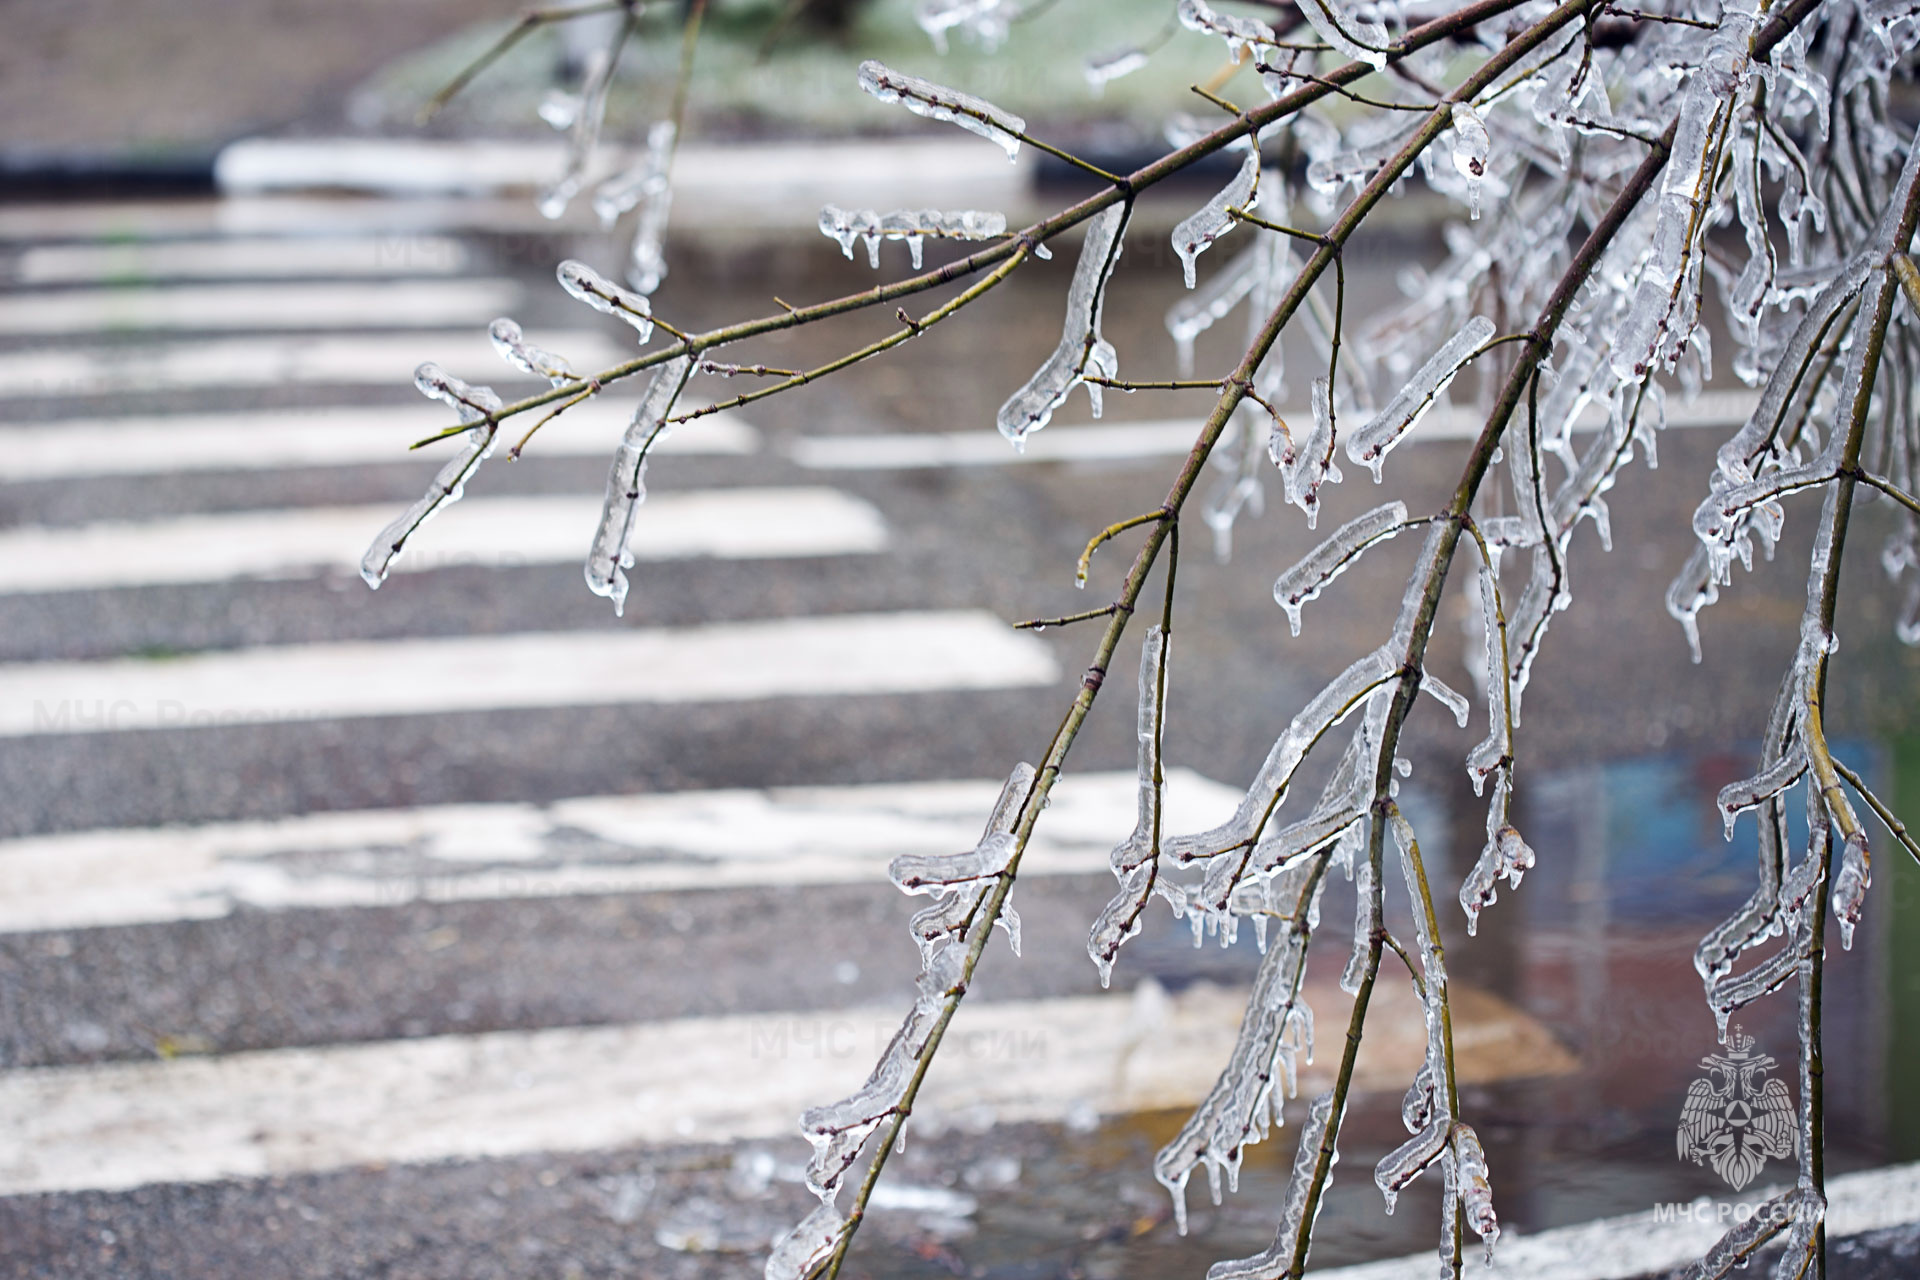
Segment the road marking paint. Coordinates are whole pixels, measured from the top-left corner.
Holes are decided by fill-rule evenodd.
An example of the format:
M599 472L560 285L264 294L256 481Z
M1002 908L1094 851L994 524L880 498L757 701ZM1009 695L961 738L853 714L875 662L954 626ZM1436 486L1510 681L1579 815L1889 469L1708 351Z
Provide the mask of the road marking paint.
M414 368L429 359L468 381L511 387L516 396L542 387L508 368L493 347L480 321L468 329L421 331L385 336L295 336L81 347L63 346L0 353L0 397L46 397L140 393L181 389L322 384L411 387ZM584 369L602 369L635 354L597 331L548 331L529 333L529 340L565 356Z
M366 543L398 513L398 503L367 506L303 508L187 516L144 522L105 522L66 528L24 527L0 532L0 594L101 589L158 584L221 582L244 578L297 578L356 570ZM656 495L640 508L635 521L634 552L638 560L779 558L870 553L884 548L887 534L878 510L859 499L822 487L765 488L673 492ZM472 564L497 567L582 561L601 511L602 499L588 495L470 498L445 510L417 534L394 567L398 573Z
M467 269L470 255L460 240L444 234L396 234L364 236L264 237L86 244L37 245L21 252L14 264L14 278L24 284L123 284L185 279L356 277L450 275Z
M158 659L0 665L0 736L177 728L504 709L692 702L1042 686L1056 683L1060 670L1046 645L985 612L956 610L823 616L667 629L637 629L272 646Z
M991 779L572 798L548 804L476 804L302 815L283 819L144 829L106 829L0 841L0 933L90 928L223 917L237 910L390 906L413 901L455 901L883 881L889 861L902 853L938 854L969 848L976 840L1002 784ZM1132 772L1063 775L1022 861L1022 876L1106 872L1110 850L1130 831L1136 785ZM1165 813L1172 830L1201 830L1230 816L1241 794L1190 771L1169 770Z
M284 330L430 328L470 322L480 325L520 304L524 292L515 282L499 279L452 280L137 286L0 293L0 334L32 335L166 330Z
M86 476L256 470L407 462L440 457L454 445L429 446L411 455L406 446L450 425L446 408L422 401L417 404L67 420L35 425L0 426L0 483ZM618 387L572 409L543 429L525 453L526 458L587 456L610 457L630 417L638 388ZM661 457L750 454L759 450L759 434L735 414L724 412L701 417L657 441L652 452ZM516 419L506 427L510 439L517 439L524 429Z
M507 1157L531 1152L598 1150L638 1144L774 1140L797 1150L796 1115L857 1088L905 1010L871 1006L840 1011L678 1019L620 1026L512 1031L96 1067L39 1069L0 1075L0 1110L15 1127L0 1155L0 1195L128 1188L145 1184L272 1176L364 1165ZM1230 1052L1246 996L1201 983L1172 996L1147 983L1134 994L1003 1002L966 1001L949 1029L914 1112L914 1132L925 1134L988 1108L998 1123L1055 1122L1089 1107L1106 1114L1191 1105L1204 1095ZM1461 1083L1564 1072L1572 1062L1539 1025L1491 997L1456 987L1456 1017L1482 1047L1458 1055ZM1422 1059L1424 1035L1368 1039L1356 1069L1359 1088L1402 1090ZM1389 982L1375 989L1376 1017L1421 1025L1410 986ZM1336 1023L1349 999L1330 983L1311 989L1323 1020ZM1302 1069L1302 1094L1326 1087L1332 1063Z
M1010 465L1054 461L1120 461L1183 455L1190 451L1201 427L1201 417L1053 427L1029 436L1025 453L1016 452L992 430L805 437L795 440L790 450L795 463L811 469L868 470ZM1733 426L1745 421L1759 400L1750 392L1709 392L1688 406L1676 400L1668 405L1667 426L1681 428ZM1411 438L1413 443L1476 438L1485 421L1482 415L1454 407L1439 407L1425 417ZM1576 430L1593 431L1605 422L1604 413L1594 410L1583 416ZM1282 416L1294 422L1306 419L1305 409L1282 409Z
M1491 1268L1472 1263L1471 1274L1488 1280L1622 1280L1674 1270L1699 1259L1729 1228L1749 1220L1755 1207L1780 1194L1782 1188L1769 1186L1720 1203L1708 1199L1524 1235L1504 1229ZM1920 1222L1920 1162L1831 1177L1826 1181L1828 1238L1839 1239ZM1316 1272L1316 1280L1427 1280L1434 1272L1434 1255L1429 1254ZM1744 1206L1745 1217L1720 1217L1722 1203L1735 1214Z

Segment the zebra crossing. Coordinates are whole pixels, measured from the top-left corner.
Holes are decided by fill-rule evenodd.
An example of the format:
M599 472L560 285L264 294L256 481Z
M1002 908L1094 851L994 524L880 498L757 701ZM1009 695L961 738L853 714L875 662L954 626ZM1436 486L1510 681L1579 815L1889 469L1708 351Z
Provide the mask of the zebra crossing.
M581 483L625 422L613 398L588 404L542 432L541 456L574 466L562 478L500 464L422 537L371 604L403 619L391 635L71 656L79 635L0 667L0 770L19 806L0 847L0 1002L17 1028L0 1040L0 1240L42 1238L75 1204L138 1217L138 1194L270 1180L571 1154L759 1146L794 1160L796 1112L854 1086L897 1017L912 962L884 865L898 853L951 851L974 841L1015 737L1031 742L1071 686L1066 652L933 579L887 578L900 521L848 477L892 466L967 466L966 446L776 439L747 416L716 414L670 436L660 460L697 467L698 483L649 498L636 542L641 564L725 577L739 616L708 622L612 621L592 599L543 625L447 630L463 569L513 567L573 576L600 499ZM363 592L351 571L365 542L393 511L391 476L423 484L439 462L404 452L445 416L406 398L413 364L430 357L466 380L514 384L484 335L492 315L524 306L565 319L527 332L586 368L615 363L632 347L489 271L487 248L398 210L350 235L297 221L225 234L206 210L133 241L19 225L1 258L0 446L0 490L78 494L67 522L0 525L0 610L195 608L218 586L238 610L260 591ZM1132 774L1096 769L1064 780L1036 840L1020 895L1074 910L1033 913L1021 975L967 1003L920 1118L1075 1125L1197 1101L1233 1045L1241 961L1179 962L1217 981L1100 994L1078 948L1111 845L1132 826ZM1567 1070L1571 1061L1536 1024L1490 998L1462 1010L1476 1034L1463 1079ZM619 793L567 764L663 715L693 723ZM1170 424L1049 430L1030 458L1152 459L1169 448ZM365 482L361 500L235 506L224 488L282 476L325 477L332 496ZM1169 821L1198 829L1232 808L1233 789L1176 769ZM529 973L465 939L516 928L534 902L578 913L510 953ZM869 597L794 597L783 576L801 565L847 566ZM1384 1037L1363 1064L1363 1083L1385 1087L1413 1071L1420 1045ZM159 511L126 518L86 492L107 479L152 488ZM617 945L588 922L638 911L668 922ZM751 1253L705 1256L698 1275L753 1274ZM888 757L907 729L936 741L925 760ZM433 785L415 781L409 743L442 755ZM664 1221L686 1205L663 1189L639 1212ZM296 757L323 774L288 787L277 762ZM570 947L622 971L567 969ZM819 927L838 912L858 926L858 938ZM672 1005L634 994L640 986L675 988ZM1344 997L1329 986L1315 1001L1334 1018ZM793 928L768 937L772 900Z

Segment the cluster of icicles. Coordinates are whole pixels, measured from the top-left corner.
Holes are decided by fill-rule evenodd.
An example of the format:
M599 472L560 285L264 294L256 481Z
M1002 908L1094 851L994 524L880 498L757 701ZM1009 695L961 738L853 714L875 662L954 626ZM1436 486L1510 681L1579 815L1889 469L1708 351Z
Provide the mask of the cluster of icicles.
M1457 892L1469 926L1535 863L1512 819L1514 736L1531 670L1552 618L1571 603L1570 550L1583 519L1611 546L1607 493L1638 454L1655 466L1670 376L1690 401L1713 374L1702 303L1709 279L1727 304L1734 377L1761 390L1757 409L1721 452L1693 526L1700 544L1666 598L1698 659L1700 615L1758 543L1771 555L1796 490L1826 489L1799 651L1781 686L1757 774L1721 793L1726 822L1751 809L1760 819L1760 882L1750 901L1702 942L1696 960L1723 1037L1732 1012L1811 970L1818 903L1827 899L1849 946L1871 878L1868 840L1841 787L1826 785L1816 697L1833 636L1820 618L1848 416L1858 404L1871 420L1861 468L1911 494L1920 450L1920 343L1904 317L1880 346L1870 340L1871 298L1887 289L1892 225L1914 181L1915 144L1888 126L1887 83L1920 43L1915 0L1830 0L1756 58L1757 0L1698 1L1622 40L1592 41L1579 21L1540 42L1495 91L1472 103L1409 98L1422 111L1362 113L1343 125L1312 106L1277 124L1306 162L1302 193L1245 137L1232 178L1171 234L1189 291L1165 316L1184 377L1202 337L1245 302L1252 335L1304 267L1293 236L1249 220L1325 224L1343 190L1365 186L1436 110L1447 128L1419 159L1419 175L1467 216L1447 226L1444 261L1403 273L1404 302L1348 332L1317 284L1297 315L1316 360L1291 427L1284 352L1274 343L1214 455L1223 475L1200 509L1223 555L1240 512L1261 512L1267 464L1312 528L1344 456L1381 482L1387 459L1501 333L1531 327L1603 208L1593 193L1621 182L1671 121L1670 157L1654 189L1610 240L1553 332L1550 357L1497 453L1497 510L1472 522L1486 734L1465 760L1476 792L1487 796L1486 843ZM1402 1108L1410 1138L1375 1168L1386 1204L1437 1163L1443 1180L1442 1266L1451 1274L1457 1221L1491 1246L1498 1233L1483 1150L1452 1094L1443 1016L1447 975L1428 921L1415 836L1392 800L1407 762L1386 758L1389 708L1410 680L1466 725L1470 703L1431 673L1403 666L1447 528L1390 501L1347 521L1274 583L1274 597L1297 634L1303 609L1367 550L1423 524L1427 535L1392 633L1313 697L1280 735L1230 821L1199 834L1163 834L1160 777L1169 638L1154 628L1141 650L1138 825L1110 858L1118 890L1094 923L1087 947L1104 983L1154 897L1226 946L1248 919L1264 957L1235 1047L1218 1083L1153 1165L1185 1221L1185 1185L1204 1166L1215 1199L1280 1115L1314 1039L1303 974L1329 871L1353 878L1358 909L1342 987L1356 991L1376 962L1382 869L1396 860L1413 904L1429 1048ZM851 1225L838 1200L865 1147L888 1122L904 1125L905 1092L985 930L1004 926L1018 949L1018 916L984 910L1010 869L1034 776L1017 768L973 851L895 862L895 884L935 898L911 923L922 962L915 1005L862 1089L803 1118L819 1207L775 1246L768 1280L799 1280L834 1253ZM1375 68L1416 20L1411 4L1305 0L1279 25L1178 0L1174 22L1248 56L1271 97L1301 89L1327 70L1309 40ZM1087 219L1058 346L1000 408L998 428L1017 449L1082 385L1097 416L1119 360L1100 323L1132 207L1120 201ZM586 574L620 608L647 458L696 365L685 356L658 365L616 455ZM1340 1118L1331 1093L1311 1102L1272 1248L1213 1268L1209 1280L1265 1280L1302 1263L1336 1155ZM471 426L425 496L375 540L362 572L376 586L414 528L453 499L493 448L501 399L427 364L417 384ZM1017 155L1026 122L984 100L869 61L857 79L877 99L968 130ZM844 248L904 239L918 267L922 239L1003 236L999 214L826 209L819 228ZM1805 1169L1812 1143L1802 1107L1802 1177L1777 1214L1735 1229L1692 1272L1723 1275L1767 1220L1792 1222L1785 1265L1806 1253L1824 1209ZM991 47L1026 8L1009 0L923 0L919 22L941 44L955 31ZM571 295L650 336L653 270L635 271L636 293L569 262L560 279ZM603 215L655 200L663 223L672 135L656 130L643 166L597 193ZM1896 625L1903 641L1920 644L1920 521L1903 511L1881 561L1912 584ZM1307 754L1347 720L1355 721L1333 774L1299 817L1279 817ZM503 319L491 335L511 367L567 387L580 376ZM1395 88L1457 81L1459 41L1394 55L1409 73ZM1087 78L1101 84L1149 63L1151 49L1131 46L1095 55ZM590 65L586 92L564 124L596 131L605 77ZM1811 842L1795 860L1784 806L1802 786ZM1746 256L1706 252L1709 230L1736 223ZM1215 125L1182 117L1167 132L1173 146L1188 145ZM1239 251L1201 279L1199 258L1231 235ZM579 191L584 160L550 193L550 205ZM1780 949L1738 972L1744 952L1777 937ZM1518 591L1501 586L1507 556L1524 562Z

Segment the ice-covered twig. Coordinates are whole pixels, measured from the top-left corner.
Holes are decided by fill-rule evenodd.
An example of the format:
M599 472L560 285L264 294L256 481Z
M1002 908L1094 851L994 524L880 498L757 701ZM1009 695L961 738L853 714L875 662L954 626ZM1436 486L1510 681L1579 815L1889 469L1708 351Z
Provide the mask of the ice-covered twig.
M1011 162L1017 155L1026 126L1024 120L982 99L888 68L874 59L861 63L858 76L859 86L882 103L898 103L914 114L938 121L951 122L1001 146Z
M1376 483L1381 481L1384 458L1417 424L1458 373L1496 331L1492 320L1484 316L1474 316L1428 359L1379 414L1348 438L1346 450L1350 460L1369 468Z
M416 387L429 398L441 400L454 408L461 422L475 424L467 429L459 452L440 469L424 496L378 533L361 560L360 573L371 589L380 587L407 541L427 520L462 497L466 483L495 448L502 401L489 387L472 387L430 362L419 365L414 377Z
M570 296L599 312L619 319L635 330L637 343L644 345L650 340L654 327L650 300L644 294L631 291L606 279L587 265L574 259L560 262L556 273L560 284Z
M634 520L645 497L645 473L649 455L655 443L669 429L666 420L691 371L691 358L682 354L661 367L651 381L616 450L610 470L602 516L585 564L586 583L593 593L613 600L616 615L622 614L628 585L624 569L634 564L631 545Z
M1348 522L1275 581L1273 595L1287 616L1292 635L1299 635L1302 606L1316 597L1369 547L1392 538L1408 525L1408 512L1404 503L1396 501L1378 507Z
M1004 235L1007 226L1003 213L971 210L951 212L932 210L900 210L881 215L870 209L848 210L829 204L821 208L818 225L822 233L838 242L847 258L852 259L854 241L865 238L870 266L879 267L879 245L882 240L904 240L908 244L913 268L921 269L924 239L984 240Z
M1101 404L1098 385L1086 380L1091 377L1110 378L1117 376L1117 354L1099 333L1106 283L1120 254L1122 237L1132 206L1124 203L1107 209L1091 219L1070 286L1061 342L1033 376L1003 404L997 416L998 429L1019 450L1030 433L1043 428L1074 386L1086 382L1096 418Z

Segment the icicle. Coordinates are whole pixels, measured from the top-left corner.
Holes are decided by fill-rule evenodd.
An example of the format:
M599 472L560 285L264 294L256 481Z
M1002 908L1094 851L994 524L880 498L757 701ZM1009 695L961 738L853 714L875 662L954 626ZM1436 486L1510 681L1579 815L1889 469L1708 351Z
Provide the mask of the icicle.
M590 591L613 600L617 617L622 613L628 585L623 569L634 564L630 544L635 516L645 497L644 475L649 450L667 428L662 423L690 373L691 358L683 355L663 364L655 374L614 455L601 520L584 569Z
M1381 482L1384 457L1412 430L1469 359L1494 335L1496 327L1490 318L1477 315L1440 347L1373 420L1349 437L1346 448L1350 460L1369 467L1376 483Z
M1397 501L1376 508L1348 522L1277 579L1273 589L1274 598L1286 613L1292 634L1299 635L1302 606L1316 597L1370 546L1391 539L1406 527L1408 514L1405 504Z
M1099 334L1105 287L1121 249L1121 241L1130 206L1121 204L1110 207L1091 219L1067 297L1067 310L1061 343L1024 386L1003 403L997 418L999 431L1019 450L1029 433L1043 428L1073 387L1089 376L1112 378L1117 372L1117 358L1112 348ZM1089 387L1098 417L1097 387Z
M1468 920L1469 937L1475 934L1480 911L1497 901L1496 885L1505 876L1510 887L1518 888L1525 871L1534 867L1535 855L1516 829L1507 820L1509 776L1503 771L1496 780L1493 800L1489 807L1488 842L1475 865L1463 882L1459 898Z
M577 378L569 363L562 357L526 343L520 326L509 318L502 317L493 321L489 327L489 335L496 349L509 365L520 371L547 379L552 386L557 387Z
M1196 337L1224 317L1263 282L1271 265L1272 252L1266 243L1256 243L1235 257L1209 279L1204 287L1191 294L1181 296L1166 313L1165 325L1175 344L1178 368L1181 378L1191 377L1193 370L1193 346Z
M649 295L658 288L667 273L663 247L664 236L671 209L672 187L669 179L676 137L676 126L670 121L661 121L650 129L646 170L640 194L641 206L630 251L626 274L629 282L640 294Z
M1290 1273L1296 1256L1304 1261L1312 1225L1307 1209L1311 1199L1315 1217L1324 1205L1326 1191L1332 1180L1331 1168L1338 1155L1330 1162L1327 1176L1315 1187L1321 1148L1331 1125L1335 1094L1329 1090L1314 1099L1302 1130L1283 1206L1281 1222L1272 1244L1258 1256L1216 1263L1209 1268L1206 1280L1276 1280Z
M638 345L645 345L651 338L654 326L649 299L642 294L632 292L606 279L585 264L574 260L564 260L557 267L557 279L568 294L599 312L619 319L634 328Z
M946 212L934 210L900 210L881 215L870 209L851 211L828 204L821 209L818 225L823 234L839 243L845 256L851 260L854 241L863 237L867 240L871 265L878 267L878 247L880 240L907 241L915 269L922 266L922 242L928 238L964 240L992 239L1006 233L1006 220L1002 213L973 210Z
M1840 868L1833 881L1831 900L1833 912L1839 929L1843 948L1850 951L1856 927L1864 908L1865 895L1870 883L1870 856L1864 831L1857 828L1843 840Z
M1454 690L1429 672L1422 671L1420 690L1441 703L1453 716L1458 727L1465 728L1469 722L1471 709L1466 697Z
M1465 102L1458 102L1452 107L1451 120L1455 137L1452 158L1455 169L1467 179L1470 219L1479 220L1481 205L1481 186L1487 172L1490 144L1486 126L1477 111Z
M1172 247L1182 263L1185 284L1188 289L1194 288L1197 280L1195 265L1198 255L1233 228L1237 220L1228 210L1235 208L1249 211L1259 204L1258 188L1261 160L1257 148L1250 148L1234 178L1199 210L1178 223L1172 232ZM1182 0L1190 4L1198 0Z
M953 123L1002 147L1010 161L1016 158L1026 125L1024 120L983 100L886 67L877 61L869 59L860 65L858 76L860 87L883 103L898 103L914 114L938 121Z
M765 1280L805 1280L830 1256L848 1227L848 1221L832 1203L822 1204L776 1242L765 1266Z
M1443 1115L1425 1122L1410 1139L1381 1159L1376 1166L1374 1179L1384 1198L1386 1213L1393 1214L1398 1195L1441 1155L1447 1146L1452 1124L1451 1118Z
M541 113L552 125L569 130L566 159L562 173L556 181L542 191L537 204L540 214L549 219L558 219L584 184L587 167L599 137L605 114L608 93L616 60L613 51L604 48L595 50L585 65L580 94L545 103Z
M1178 1135L1155 1156L1154 1175L1173 1195L1177 1228L1186 1233L1185 1188L1195 1166L1205 1164L1216 1204L1222 1172L1236 1178L1246 1146L1267 1136L1269 1114L1278 1119L1281 1099L1274 1092L1275 1069L1290 1077L1292 1060L1297 1053L1311 1059L1310 1017L1297 996L1306 955L1306 936L1289 927L1263 959L1226 1069Z
M1131 74L1146 65L1150 55L1140 47L1129 45L1091 56L1083 63L1083 70L1087 83L1096 96L1102 93L1107 83Z
M1204 0L1179 0L1175 15L1182 26L1199 33L1219 36L1225 40L1230 58L1237 60L1244 50L1262 45L1271 45L1278 39L1273 28L1256 19L1218 13Z
M1360 19L1341 5L1340 0L1299 0L1299 8L1308 21L1326 42L1348 57L1369 64L1377 71L1386 66L1389 37L1385 27L1374 21Z
M410 536L436 513L462 498L466 482L492 452L496 442L497 424L484 419L502 408L504 403L490 388L470 386L429 361L417 367L414 384L425 396L445 402L455 409L461 423L478 423L462 439L459 452L440 469L425 495L379 532L360 561L361 576L371 589L379 589Z
M647 149L638 162L623 172L605 180L595 190L592 203L603 229L611 229L620 216L645 200L658 188L667 185L670 160L677 131L672 121L659 121L649 128Z
M945 55L948 51L947 32L955 28L971 33L988 50L996 48L1006 37L1013 14L1011 0L923 0L916 12L916 22L929 37L938 53Z

